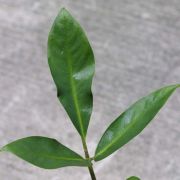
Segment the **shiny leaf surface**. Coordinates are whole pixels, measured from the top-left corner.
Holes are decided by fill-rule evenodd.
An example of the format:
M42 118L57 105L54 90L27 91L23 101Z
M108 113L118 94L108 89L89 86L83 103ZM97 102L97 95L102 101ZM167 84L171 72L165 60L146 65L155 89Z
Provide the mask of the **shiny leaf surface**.
M70 118L72 122L82 137L85 137L87 132L89 122L92 110L92 106L93 102L91 88L92 80L94 73L94 56L91 48L87 38L84 32L77 21L73 18L67 10L62 9L56 18L51 30L49 34L48 43L48 60L51 73L57 88L58 93L58 97L60 101L64 107Z
M103 135L97 147L95 155L95 161L98 161L103 159L111 154L115 151L117 150L141 132L146 126L154 117L165 103L170 96L174 91L174 90L180 86L180 85L172 85L160 89L156 91L141 99L135 103L128 109L119 116L107 129Z
M133 176L127 179L128 180L140 180L140 178Z
M67 166L88 166L90 162L86 160L85 160L79 155L63 145L57 141L57 140L44 137L34 136L30 137L27 137L13 142L5 146L0 150L10 152L14 154L24 160L36 166L47 169L54 169Z

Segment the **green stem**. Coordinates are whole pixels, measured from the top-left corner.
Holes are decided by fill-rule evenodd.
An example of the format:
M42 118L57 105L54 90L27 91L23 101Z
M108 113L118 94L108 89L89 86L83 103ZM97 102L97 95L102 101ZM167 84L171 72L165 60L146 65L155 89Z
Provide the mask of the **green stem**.
M86 159L88 159L89 161L90 158L87 146L86 141L86 140L82 138L82 142L85 155ZM90 175L92 180L96 180L96 177L94 172L93 165L90 165L88 168Z

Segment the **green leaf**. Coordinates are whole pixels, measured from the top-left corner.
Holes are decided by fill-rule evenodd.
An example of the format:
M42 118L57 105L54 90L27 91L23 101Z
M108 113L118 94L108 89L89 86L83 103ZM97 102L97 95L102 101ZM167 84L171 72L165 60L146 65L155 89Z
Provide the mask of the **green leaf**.
M91 88L92 80L94 73L94 55L87 38L84 32L78 23L70 14L66 9L62 9L56 18L51 30L49 34L48 43L48 60L51 73L57 88L58 93L58 97L60 101L64 107L70 118L72 122L81 136L85 138L87 131L90 118L92 112L92 108L93 102Z
M126 180L140 180L140 178L133 176L131 177L130 177Z
M84 159L79 155L63 145L58 142L57 140L48 138L46 137L33 136L31 137L27 137L13 142L5 146L0 150L10 152L14 154L24 160L36 166L47 169L54 169L67 166L89 166L90 162L89 161Z
M148 124L154 117L165 103L170 96L174 91L176 88L180 87L180 85L172 85L160 89L139 100L131 106L116 119L107 129L103 135L96 149L94 160L97 161L101 160L108 156L117 150L141 132Z

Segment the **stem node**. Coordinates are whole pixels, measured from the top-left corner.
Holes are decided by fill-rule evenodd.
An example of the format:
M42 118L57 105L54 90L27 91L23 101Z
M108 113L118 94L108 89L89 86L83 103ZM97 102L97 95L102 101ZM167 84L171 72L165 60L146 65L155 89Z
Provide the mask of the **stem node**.
M85 155L85 158L91 160L94 158L90 158L87 146L86 141L86 140L82 138L82 142ZM93 164L91 164L88 168L90 175L92 180L96 180L96 178L93 167Z

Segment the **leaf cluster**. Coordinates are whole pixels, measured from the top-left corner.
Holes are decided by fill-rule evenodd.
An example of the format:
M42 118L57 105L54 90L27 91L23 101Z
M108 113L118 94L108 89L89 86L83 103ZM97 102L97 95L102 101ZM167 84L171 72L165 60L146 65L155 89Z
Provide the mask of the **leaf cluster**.
M89 168L92 179L96 179L92 167L92 162L102 160L119 149L140 133L151 121L166 102L171 95L180 85L180 84L172 85L161 88L142 98L133 104L111 123L102 136L97 146L94 156L90 157L87 149L86 140L87 132L93 105L93 98L91 89L92 81L95 69L95 65L93 51L85 34L85 33L79 24L66 9L62 9L57 16L50 31L48 39L48 61L51 73L57 88L57 96L69 116L70 119L77 131L81 137L85 153L85 158L81 156L69 148L65 146L56 140L50 138L37 136L27 137L10 143L4 146L1 151L11 152L22 159L41 168L50 169L54 169L69 166L84 166ZM139 178L132 176L127 180L138 180Z

